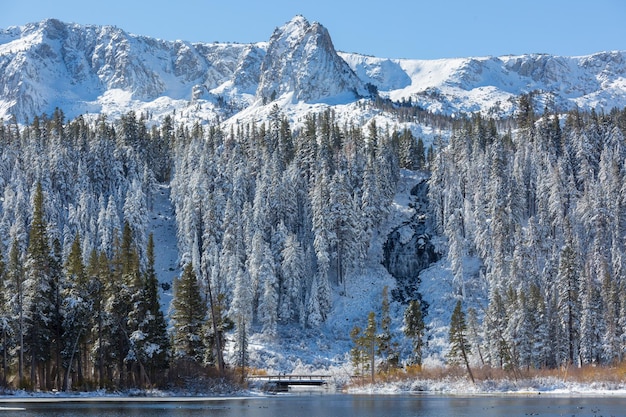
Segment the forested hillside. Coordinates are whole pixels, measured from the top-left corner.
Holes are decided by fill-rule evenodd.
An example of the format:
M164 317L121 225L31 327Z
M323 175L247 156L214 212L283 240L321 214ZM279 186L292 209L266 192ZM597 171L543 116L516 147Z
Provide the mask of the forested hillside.
M223 331L234 324L236 341L244 328L274 338L279 323L298 323L303 327L318 327L332 310L332 287L340 288L346 275L356 270L366 254L373 230L386 214L398 177L400 160L418 169L424 162L424 151L409 131L397 132L371 124L367 132L352 126L338 126L331 111L308 116L303 131L292 132L289 123L276 108L271 122L247 125L225 133L216 126L174 126L168 117L163 124L148 128L143 117L130 113L111 123L103 117L90 124L81 118L66 122L60 109L51 117L37 117L26 127L3 123L1 130L2 233L1 316L4 383L41 388L65 388L70 380L81 386L141 386L163 381L165 363L192 360L209 364L222 363ZM160 283L174 288L170 337L166 333L163 309L159 307L159 286L154 269L154 249L148 217L157 183L170 181L177 222L182 277L174 282ZM186 314L187 306L194 306L195 314Z
M531 95L521 97L516 123L507 130L499 131L493 121L475 116L452 135L450 142L436 156L430 181L430 200L438 231L447 236L448 254L458 297L475 306L482 323L470 330L477 362L510 369L555 367L586 364L609 365L622 361L626 350L626 281L624 277L626 217L625 145L626 113L619 111L602 114L573 111L561 116L548 111L540 115L533 114ZM482 262L478 273L467 274L467 259L474 257Z
M364 268L371 244L390 212L402 169L430 172L428 200L424 199L427 233L440 233L438 250L454 281L453 293L441 295L462 302L468 320L467 337L474 363L512 370L589 364L609 365L622 361L626 346L626 283L624 276L626 220L625 148L626 111L534 114L533 95L520 96L516 118L494 120L478 114L459 119L437 116L436 122L451 135L428 148L408 130L376 125L375 120L362 127L339 121L332 109L307 115L297 124L291 123L275 105L267 122L242 123L223 129L219 125L174 123L170 117L157 124L144 114L127 113L117 121L105 118L66 120L61 109L23 125L0 122L0 184L2 191L0 279L1 381L3 386L49 389L146 387L176 384L177 376L246 365L249 336L270 342L280 338L280 327L318 329L328 319L338 298L353 296L344 283L368 276ZM176 221L181 275L172 282L158 280L150 218L153 200L158 185L169 185ZM418 276L393 303L404 302L426 325L389 345L386 356L404 364L429 352L429 305L409 303L423 298ZM410 117L411 108L424 120L435 120L409 106L382 100L374 104L400 117ZM418 334L420 351L404 357L390 351ZM385 317L389 337L401 338L402 328L397 317ZM161 295L173 290L172 305L162 305ZM227 345L233 354L224 359Z

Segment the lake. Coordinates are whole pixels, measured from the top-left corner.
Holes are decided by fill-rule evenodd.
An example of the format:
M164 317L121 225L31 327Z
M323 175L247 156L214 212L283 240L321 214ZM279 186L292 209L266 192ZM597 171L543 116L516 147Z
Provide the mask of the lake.
M91 400L52 402L48 399L37 399L20 402L18 398L7 402L0 400L0 415L33 417L138 416L220 416L233 417L237 416L264 417L303 416L319 417L334 416L346 417L353 416L373 417L446 416L478 416L482 417L501 416L511 417L520 416L617 416L626 414L626 397L569 397L540 395L528 396L472 396L396 395L391 396L373 395L318 394L308 395L297 395L287 394L264 397L211 399L207 398L181 399L145 398L137 399L95 398ZM24 408L20 411L1 411L1 408Z

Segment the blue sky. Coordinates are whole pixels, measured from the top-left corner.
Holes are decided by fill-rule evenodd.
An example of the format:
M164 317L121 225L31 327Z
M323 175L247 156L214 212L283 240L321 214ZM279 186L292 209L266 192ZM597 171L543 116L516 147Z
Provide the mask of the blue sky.
M220 0L154 0L150 1L120 0L102 0L94 2L86 0L6 0L0 7L0 29L53 17L67 22L115 25L129 32L169 40L181 39L194 42L233 41L244 43L268 40L276 26L280 26L297 14L302 14L310 21L319 21L329 30L335 46L338 50L361 53L380 57L426 59L532 53L549 53L559 55L584 55L606 50L626 50L626 0L520 0L514 1L498 0L389 0L369 1L315 0L303 2L291 0Z

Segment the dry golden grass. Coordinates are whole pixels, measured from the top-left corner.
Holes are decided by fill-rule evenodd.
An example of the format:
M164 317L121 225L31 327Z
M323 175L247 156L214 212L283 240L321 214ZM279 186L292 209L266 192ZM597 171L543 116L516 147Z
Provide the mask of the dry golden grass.
M263 376L267 376L268 374L267 370L265 369L250 367L246 367L246 375Z
M585 366L581 368L574 367L553 369L522 369L514 371L508 371L500 368L484 367L471 368L476 382L489 381L519 380L549 378L570 382L587 383L599 382L616 383L626 383L626 361L612 367ZM467 370L463 367L427 367L412 365L405 368L392 369L385 372L376 372L375 381L380 383L404 381L413 379L430 380L439 380L463 378L467 377ZM369 374L353 378L350 385L359 386L371 383L371 378Z
M580 368L576 367L571 367L548 370L532 370L528 373L530 377L551 377L573 382L588 383L601 381L604 382L611 382L615 383L626 382L626 361L611 367L589 366L585 366Z

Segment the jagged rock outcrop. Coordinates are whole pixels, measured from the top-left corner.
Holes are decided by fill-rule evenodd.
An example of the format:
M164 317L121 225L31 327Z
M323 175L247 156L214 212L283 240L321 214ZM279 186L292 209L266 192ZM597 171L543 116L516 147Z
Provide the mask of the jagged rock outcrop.
M284 26L275 30L269 42L267 52L261 67L261 77L257 93L259 97L271 100L286 93L293 93L295 101L313 102L340 96L350 95L352 100L367 93L364 84L356 75L344 60L340 58L335 50L329 33L322 25L316 22L310 24L303 16L297 16Z

